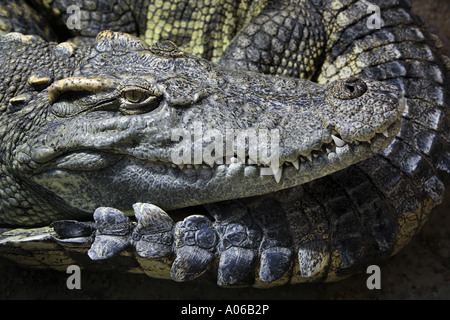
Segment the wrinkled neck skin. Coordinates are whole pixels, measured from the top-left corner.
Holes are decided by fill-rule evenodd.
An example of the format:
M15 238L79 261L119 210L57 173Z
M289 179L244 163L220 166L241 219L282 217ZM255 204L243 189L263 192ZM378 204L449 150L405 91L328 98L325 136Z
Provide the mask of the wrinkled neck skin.
M399 118L404 106L402 96L395 87L366 79L352 79L321 85L306 80L269 76L248 72L238 72L223 68L206 60L183 53L169 41L150 46L138 39L125 34L101 32L92 48L77 48L67 44L48 46L47 56L32 62L19 83L27 83L0 103L8 109L2 113L2 123L9 123L2 131L2 183L13 182L27 200L10 201L8 193L2 197L2 211L21 206L22 215L31 214L40 217L32 220L3 217L0 222L8 224L45 224L54 220L53 212L65 211L67 218L85 217L101 206L110 206L129 212L135 202L148 202L167 210L231 199L260 195L305 183L334 172L376 154L385 148L399 129ZM47 215L39 211L44 210L38 199L45 199ZM20 40L3 39L20 47ZM43 45L41 40L27 40L36 45Z

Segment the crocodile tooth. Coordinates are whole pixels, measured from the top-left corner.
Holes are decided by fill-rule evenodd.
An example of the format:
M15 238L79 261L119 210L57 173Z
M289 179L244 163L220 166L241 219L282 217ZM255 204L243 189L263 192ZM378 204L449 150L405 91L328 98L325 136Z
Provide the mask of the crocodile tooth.
M280 182L282 174L282 167L278 167L280 168L272 168L272 171L276 181L278 183Z
M236 157L231 157L229 161L231 163L229 164L239 163L239 159Z
M382 133L387 139L389 136L388 130L384 130L386 131L382 132Z
M312 155L310 154L305 157L311 162L313 161Z
M346 142L343 140L334 135L331 135L332 138L337 147L341 147L345 146Z
M292 162L293 166L298 170L299 170L299 161L297 158L296 160Z

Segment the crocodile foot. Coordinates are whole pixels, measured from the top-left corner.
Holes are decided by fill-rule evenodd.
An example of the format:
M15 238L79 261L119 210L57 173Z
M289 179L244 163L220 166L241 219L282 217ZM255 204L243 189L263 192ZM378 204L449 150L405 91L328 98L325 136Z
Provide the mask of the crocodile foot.
M175 229L175 238L174 249L176 257L171 268L171 278L178 282L191 280L196 278L205 272L215 257L214 253L217 242L217 235L212 223L207 217L200 215L194 215L186 218L181 222L177 222Z
M217 282L219 286L236 286L247 285L254 282L255 276L261 283L271 283L283 277L292 266L294 256L290 237L285 237L289 232L287 225L280 213L283 212L276 201L267 200L250 209L237 201L218 203L205 206L213 219L200 215L192 215L175 223L167 213L158 207L148 203L137 203L133 206L136 222L132 222L127 216L117 209L103 207L96 210L94 214L95 224L72 221L59 221L54 224L57 228L56 232L65 240L57 239L65 243L91 239L92 245L87 253L92 260L102 260L111 258L129 246L133 246L140 258L158 260L165 259L172 263L170 269L170 277L177 282L189 281L197 278L213 267L217 267Z
M88 252L89 257L93 260L101 260L113 257L127 247L130 243L130 235L133 225L129 218L119 210L113 208L103 207L97 209L94 213L94 220L96 224L96 229L95 240Z

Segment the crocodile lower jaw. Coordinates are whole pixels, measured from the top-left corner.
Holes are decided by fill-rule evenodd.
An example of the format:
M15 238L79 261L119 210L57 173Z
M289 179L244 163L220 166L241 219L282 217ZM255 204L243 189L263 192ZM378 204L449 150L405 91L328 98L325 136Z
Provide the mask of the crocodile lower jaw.
M254 161L247 155L244 157L234 154L215 161L210 163L204 162L199 163L177 164L170 162L139 158L134 158L150 164L153 166L161 166L173 169L178 174L185 174L189 175L202 172L204 176L208 176L207 172L212 175L215 171L224 171L235 170L239 167L244 168L244 176L257 176L272 175L279 184L283 172L289 168L299 171L313 168L316 162L323 163L331 161L337 157L342 158L345 153L355 155L362 160L364 154L373 155L382 151L387 144L399 131L401 122L399 119L381 133L377 133L368 141L359 141L347 142L341 139L339 135L331 135L331 142L322 145L319 149L313 150L309 153L304 155L300 155L294 160L280 159L279 166L274 166L269 163L264 163L258 160Z

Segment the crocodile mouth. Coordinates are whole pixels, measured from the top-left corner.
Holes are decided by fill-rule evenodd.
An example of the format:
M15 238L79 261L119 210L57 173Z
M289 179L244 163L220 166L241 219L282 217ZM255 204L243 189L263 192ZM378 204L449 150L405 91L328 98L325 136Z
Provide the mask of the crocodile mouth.
M165 210L171 210L233 199L257 196L303 184L340 170L380 152L386 148L400 129L401 122L399 118L382 133L377 133L368 141L360 141L346 142L337 135L331 135L330 142L322 144L319 148L306 155L299 155L294 161L280 159L279 166L275 168L263 163L253 162L249 157L241 158L235 156L222 159L216 163L186 164L178 165L170 162L148 159L131 154L90 150L78 150L62 155L46 164L40 171L33 176L35 182L60 197L71 206L90 213L98 207L108 205L128 213L133 203L144 202L155 204Z
M331 141L328 143L324 143L318 148L305 155L300 155L294 160L284 160L280 159L279 166L275 167L270 164L259 160L255 161L250 158L247 153L244 158L234 154L220 159L213 162L204 162L192 164L176 164L164 161L147 159L140 157L136 157L132 156L135 160L149 164L156 167L164 167L173 169L177 173L184 173L189 175L194 172L202 172L204 177L213 177L205 173L212 173L216 171L231 171L240 167L244 169L243 176L257 176L272 175L278 184L280 182L284 171L287 170L300 171L312 168L316 162L321 163L329 161L346 153L354 155L373 154L380 152L381 150L380 146L391 140L398 133L400 124L400 119L389 126L386 130L381 133L376 133L375 136L368 141L358 141L348 142L343 140L338 133L331 135Z
M377 152L374 146L384 143L397 133L400 119L389 126L386 130L381 133L377 133L368 141L356 141L349 142L342 139L338 133L330 134L331 140L329 143L322 143L319 148L313 150L305 155L300 155L294 160L279 159L277 168L258 159L254 162L247 153L244 158L234 153L212 162L206 162L187 164L176 164L172 162L145 158L145 157L122 153L115 151L102 151L91 149L72 151L59 156L42 167L40 171L55 170L84 171L94 171L113 166L118 162L127 157L156 166L163 166L169 168L178 169L182 172L186 172L204 170L215 170L226 166L242 164L246 166L262 169L264 173L266 169L271 169L275 171L292 167L299 170L301 166L305 165L309 167L321 158L331 158L336 154L352 151L352 153Z

